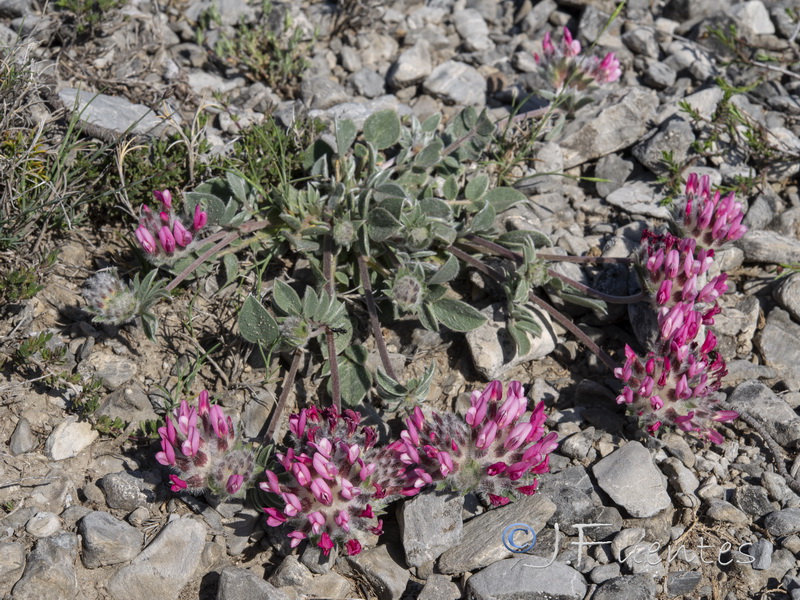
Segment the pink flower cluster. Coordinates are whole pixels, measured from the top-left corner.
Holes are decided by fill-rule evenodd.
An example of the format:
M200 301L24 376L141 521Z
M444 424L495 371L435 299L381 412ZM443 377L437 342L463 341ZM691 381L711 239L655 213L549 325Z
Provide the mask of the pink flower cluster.
M566 89L578 91L587 89L591 86L615 82L620 78L622 73L619 62L614 53L607 53L604 58L580 56L582 48L580 42L574 39L569 29L564 28L564 33L560 43L554 45L549 32L545 34L542 44L543 50L543 56L534 53L534 58L542 70L546 79L550 82L558 94Z
M732 194L721 200L719 192L711 195L707 176L699 179L692 173L686 185L686 207L679 210L684 222L677 227L689 232L692 237L680 238L667 234L659 235L646 231L643 237L644 247L643 270L646 287L653 292L659 330L659 341L655 349L642 361L628 345L625 349L626 361L624 366L614 371L615 376L627 384L616 401L628 406L650 433L654 433L663 425L698 434L716 443L722 443L723 437L714 429L715 423L731 421L739 416L735 411L716 410L717 394L722 378L727 373L725 361L716 351L717 339L710 330L706 330L701 343L702 327L714 324L714 316L721 311L717 299L728 290L727 274L723 273L708 280L708 271L713 263L715 246L742 236L747 228L741 224L743 207L735 202Z
M514 381L509 384L506 398L503 403L503 387L499 381L492 381L483 392L473 392L470 406L464 419L452 413L441 415L434 413L428 421L418 406L406 421L406 428L401 434L401 438L390 445L397 455L405 473L408 484L406 492L416 491L433 482L458 493L476 492L485 495L493 505L503 505L509 502L509 496L520 494L531 495L536 491L538 483L536 475L549 471L549 454L557 445L555 431L544 436L544 406L541 402L534 408L528 420L521 419L527 410L528 401L519 382Z
M165 416L165 426L158 429L162 450L156 454L156 460L161 464L176 469L179 473L170 475L171 489L175 492L186 490L192 493L199 493L208 487L215 496L223 497L243 492L255 474L255 458L252 450L236 445L236 434L231 418L225 416L220 406L210 404L208 392L204 390L198 395L198 407L190 406L185 399L173 413L175 424L169 416Z
M387 491L373 482L379 464L373 461L381 452L374 447L378 436L370 426L359 429L360 416L352 410L345 410L341 415L332 407L320 411L313 407L289 417L290 430L296 446L275 455L283 471L266 470L266 481L259 484L260 488L275 495L279 507L266 507L267 524L273 527L287 525L293 530L288 533L293 548L306 539L312 539L326 556L335 545L343 548L350 556L360 552L367 533L381 534L383 522L376 515L377 508L387 500Z
M198 204L195 208L190 231L181 219L175 215L172 205L172 198L170 190L156 191L153 196L161 203L162 210L157 215L146 205L142 205L142 213L135 234L137 239L145 252L151 260L170 260L174 258L177 251L187 248L193 243L194 237L207 223L207 214Z

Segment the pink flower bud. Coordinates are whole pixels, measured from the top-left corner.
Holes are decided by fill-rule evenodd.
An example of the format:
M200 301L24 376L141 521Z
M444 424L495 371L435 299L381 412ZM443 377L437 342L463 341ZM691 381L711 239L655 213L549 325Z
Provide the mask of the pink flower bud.
M173 235L175 239L177 245L183 247L187 247L192 241L192 234L186 230L182 223L178 220L175 220L173 227Z
M171 192L167 189L162 191L154 190L153 193L154 197L168 210L171 208L171 204L172 200Z
M244 478L241 474L237 474L230 475L226 484L226 491L232 495L237 493L243 484Z
M187 489L188 485L187 482L175 475L170 475L170 480L172 483L171 487L171 491L178 492L184 489Z
M294 548L298 546L302 541L307 538L306 534L300 531L294 531L286 535L291 538L290 547Z
M310 488L312 492L318 501L327 506L332 505L333 498L331 490L327 483L321 478L315 478L312 482Z
M135 231L135 235L144 250L149 254L155 254L157 250L155 238L152 234L144 225L140 225Z
M268 514L267 520L267 524L272 527L276 527L281 525L287 520L285 515L280 511L272 507L268 507L263 509Z
M325 517L320 511L315 511L307 515L307 521L311 524L312 532L317 535L321 532L323 527L325 523Z
M159 240L163 249L169 254L173 253L176 247L176 243L172 233L167 225L163 225L159 231Z
M162 452L158 452L155 456L157 461L161 464L167 466L176 464L175 455L174 449L171 443L167 439L162 439L161 442Z
M361 545L356 539L350 539L345 544L345 548L348 555L351 556L356 555L360 553L362 549Z
M207 213L201 209L199 203L195 208L194 216L193 221L193 231L197 232L204 227L207 223Z

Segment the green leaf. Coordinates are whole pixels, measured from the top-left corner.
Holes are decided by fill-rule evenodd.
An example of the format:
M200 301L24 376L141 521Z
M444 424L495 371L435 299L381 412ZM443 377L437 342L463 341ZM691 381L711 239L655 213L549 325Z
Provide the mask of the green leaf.
M453 201L457 198L458 194L458 185L456 179L454 175L449 175L445 180L442 188L442 192L446 200Z
M278 338L280 334L278 326L276 321L254 296L248 295L240 311L238 318L238 325L243 338L249 342L263 344L268 346L273 344Z
M333 149L322 138L318 138L303 154L303 167L306 171L311 170L313 166L320 158L324 158L333 154Z
M349 119L336 120L335 130L335 134L337 146L337 152L340 157L345 154L355 140L357 133L357 129L353 121Z
M507 330L516 343L518 356L524 356L531 350L531 342L526 332L515 323L508 323Z
M440 138L436 138L433 142L424 148L417 155L414 160L414 166L419 168L426 169L432 167L439 161L442 149L443 149L443 142Z
M156 341L157 324L158 324L157 318L152 313L146 312L141 315L143 328L145 333L150 340L154 342Z
M472 221L470 229L474 232L484 232L492 229L494 221L496 217L496 213L494 208L491 204L487 202L478 213L475 214Z
M238 272L239 261L234 253L224 255L223 260L223 264L225 271L225 285L230 284L235 278Z
M561 291L559 295L563 300L575 305L589 308L598 312L603 315L607 314L607 304L603 301L598 299Z
M486 322L486 317L476 309L469 305L459 300L444 298L430 305L433 313L436 319L453 331L462 332L472 331Z
M422 309L417 315L423 327L431 331L438 332L439 330L438 322L435 316L430 303L426 302L422 304Z
M235 199L239 201L240 204L245 204L247 201L247 188L246 181L241 177L233 173L229 172L226 175L226 179Z
M450 281L456 277L457 277L459 270L459 261L451 253L447 260L428 281L429 285L443 284Z
M434 133L437 129L441 120L441 114L435 113L429 117L423 122L421 126L421 130L425 133Z
M402 224L388 211L381 207L377 207L370 212L368 226L369 238L375 242L379 242L387 240L402 227Z
M302 315L302 303L298 294L293 288L283 281L276 279L274 283L272 300L277 307L286 314L298 316Z
M422 212L427 216L446 220L450 220L452 216L452 212L449 205L440 199L431 197L432 198L424 198L419 200L418 204Z
M343 405L350 407L356 407L363 401L372 384L370 373L363 365L357 364L346 358L338 356L340 394ZM328 392L332 393L330 377L328 383Z
M526 244L529 239L533 242L536 248L552 247L552 241L544 234L535 230L517 230L504 233L497 237L496 242L513 250L519 250Z
M376 371L376 381L382 396L386 395L395 398L404 398L408 392L408 388L395 380L385 373L382 368L378 367Z
M377 203L382 203L391 199L400 199L405 200L407 197L407 193L403 187L395 183L390 182L379 186L375 189L374 197Z
M307 318L312 318L316 311L319 304L319 299L315 290L310 286L306 288L303 299L303 306L302 315Z
M473 202L480 200L487 190L489 182L489 177L483 173L472 178L468 183L465 189L465 198Z
M494 188L487 193L486 199L494 208L498 214L506 210L516 204L526 200L525 195L519 191L513 188L501 186Z
M192 208L199 204L207 213L209 225L219 225L224 217L226 206L222 199L213 194L194 191L196 192L189 192L185 194L187 204L191 204Z
M379 150L387 148L393 145L399 140L401 132L401 125L400 120L397 114L394 110L388 109L386 110L378 111L369 116L364 123L364 139L371 143Z

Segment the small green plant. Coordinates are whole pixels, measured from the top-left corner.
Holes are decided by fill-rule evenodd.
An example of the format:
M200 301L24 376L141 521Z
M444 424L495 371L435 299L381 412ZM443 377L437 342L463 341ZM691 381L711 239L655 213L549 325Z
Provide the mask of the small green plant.
M91 35L99 24L102 23L109 11L120 8L125 5L125 0L56 0L55 7L73 15L74 21L74 25L77 36L80 37Z
M43 273L50 269L58 258L58 251L52 251L31 267L21 267L0 273L0 304L15 303L32 298L45 287L41 283Z
M302 28L294 26L288 10L283 6L273 6L270 1L265 1L262 6L261 20L254 26L241 24L234 37L222 36L215 46L215 51L218 56L229 63L242 69L247 76L254 81L260 81L290 97L295 97L303 72L310 66L306 56L313 40L304 39Z

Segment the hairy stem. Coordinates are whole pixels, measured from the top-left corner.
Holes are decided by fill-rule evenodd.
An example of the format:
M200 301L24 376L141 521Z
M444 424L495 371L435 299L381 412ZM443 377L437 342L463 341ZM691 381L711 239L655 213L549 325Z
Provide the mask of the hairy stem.
M230 232L223 230L201 240L204 244L219 240L219 242L204 252L180 273L165 287L166 291L170 292L174 289L201 264L212 255L233 242L244 234L267 227L271 223L267 220L242 224L238 229Z
M357 259L362 286L369 315L370 325L374 336L381 361L388 376L395 380L398 379L391 364L378 317L377 310L369 278L366 262L363 256L359 254Z
M329 327L326 325L325 330L330 370L332 398L334 406L339 414L341 412L341 401L340 380L338 368L338 361L334 337ZM326 233L323 242L323 276L325 280L325 291L333 298L335 293L334 284L334 268L333 245L332 239L330 233Z
M283 381L283 387L265 436L265 440L270 441L275 441L274 436L283 413L285 406L294 383L302 356L303 352L299 349L295 351L289 371Z

